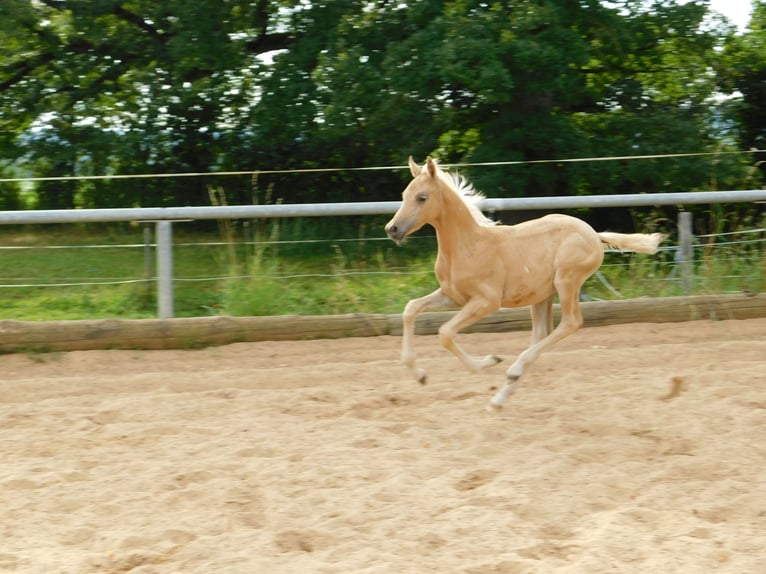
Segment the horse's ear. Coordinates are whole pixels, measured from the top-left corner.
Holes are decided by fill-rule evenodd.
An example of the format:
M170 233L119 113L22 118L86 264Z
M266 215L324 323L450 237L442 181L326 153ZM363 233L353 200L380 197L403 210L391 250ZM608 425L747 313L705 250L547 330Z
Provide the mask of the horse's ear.
M429 156L428 155L426 164L428 171L428 173L432 176L430 177L435 177L437 172L437 166L435 161Z
M409 165L412 176L415 178L420 174L422 170L413 159L412 156L409 156Z

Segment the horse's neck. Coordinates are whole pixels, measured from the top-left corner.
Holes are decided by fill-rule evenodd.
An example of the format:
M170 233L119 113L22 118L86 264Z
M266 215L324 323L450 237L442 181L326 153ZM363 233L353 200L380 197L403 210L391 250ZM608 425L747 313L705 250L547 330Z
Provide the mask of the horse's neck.
M439 217L432 224L436 231L440 257L444 257L450 260L460 256L464 249L474 242L482 228L475 219L463 199L445 190Z

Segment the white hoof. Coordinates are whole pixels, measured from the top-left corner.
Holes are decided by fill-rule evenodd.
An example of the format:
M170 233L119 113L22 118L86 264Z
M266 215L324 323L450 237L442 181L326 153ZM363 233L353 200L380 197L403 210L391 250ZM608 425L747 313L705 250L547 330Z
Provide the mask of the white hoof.
M420 368L416 368L413 372L415 378L417 382L423 385L427 384L427 374L425 370Z
M502 410L503 406L502 404L497 404L493 402L490 401L485 408L486 412L494 413L498 412Z
M491 367L499 363L504 359L495 355L488 355L481 360L481 364L480 368L482 369L486 368Z
M503 359L495 355L488 355L481 359L470 358L464 363L470 372L479 372L500 363Z

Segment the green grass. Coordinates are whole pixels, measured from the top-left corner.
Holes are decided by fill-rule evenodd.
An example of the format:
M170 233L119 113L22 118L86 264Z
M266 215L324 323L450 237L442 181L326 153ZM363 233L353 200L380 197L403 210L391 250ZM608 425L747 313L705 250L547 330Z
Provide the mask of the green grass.
M155 283L146 280L142 230L128 226L89 229L73 226L37 226L20 228L6 227L0 235L0 246L24 249L0 249L0 285L62 285L45 287L0 287L0 319L40 320L101 318L109 317L144 318L156 316ZM202 305L220 295L220 287L215 284L178 283L176 292L179 302L179 316L198 316ZM208 274L211 268L218 272L221 266L208 248L176 249L176 270L180 275L199 276ZM122 244L138 244L137 248L109 247ZM99 245L108 246L94 249L81 246ZM118 281L134 281L127 284L110 284ZM77 283L106 283L81 286ZM149 260L154 265L154 253Z
M387 241L346 241L286 244L275 246L245 244L210 246L193 243L218 242L235 235L231 228L209 233L188 233L179 223L174 229L174 308L176 317L215 315L337 314L344 313L399 313L408 299L427 294L438 286L431 270L436 247L433 238L415 238L400 248ZM100 227L38 227L2 229L0 246L35 247L31 249L0 250L0 284L57 284L118 281L135 281L127 284L79 285L48 287L0 288L0 319L35 320L112 318L150 318L156 316L155 282L146 282L142 229L126 226ZM608 254L600 274L589 279L584 290L588 297L603 299L683 295L672 250L652 256ZM766 286L766 251L763 242L719 247L698 246L692 294L762 292ZM105 248L81 248L95 244L113 246ZM54 249L42 247L52 245L78 247ZM135 248L115 247L119 244L138 244Z
M680 277L680 266L675 262L675 251L663 251L655 255L607 253L600 271L603 281L596 274L585 283L585 292L592 297L607 299L643 297L657 297L687 295L705 295L748 292L753 293L763 292L766 287L766 237L761 237L760 243L729 246L723 245L695 246L693 272L689 293L685 292ZM613 293L605 286L604 281L615 288L619 295Z
M300 262L282 261L265 264L257 262L250 264L246 270L250 276L246 278L231 278L226 283L224 310L230 315L323 314L364 313L399 313L406 301L434 290L438 285L433 275L431 262L414 261L410 267L397 271L388 271L384 264L370 265L363 261L363 265L351 268L343 255L336 254L334 260Z

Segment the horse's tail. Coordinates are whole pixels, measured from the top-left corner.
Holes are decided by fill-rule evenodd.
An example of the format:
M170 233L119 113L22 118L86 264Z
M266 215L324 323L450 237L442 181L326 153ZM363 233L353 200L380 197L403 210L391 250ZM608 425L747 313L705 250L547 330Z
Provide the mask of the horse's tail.
M660 233L644 234L637 233L631 234L626 234L607 232L597 233L605 248L614 248L623 251L633 251L642 253L653 254L657 252L660 243L665 239L665 235Z

